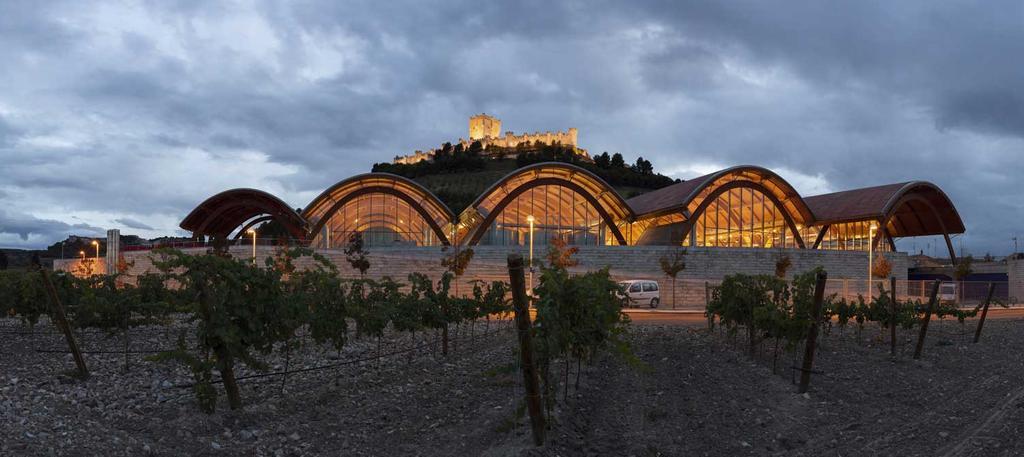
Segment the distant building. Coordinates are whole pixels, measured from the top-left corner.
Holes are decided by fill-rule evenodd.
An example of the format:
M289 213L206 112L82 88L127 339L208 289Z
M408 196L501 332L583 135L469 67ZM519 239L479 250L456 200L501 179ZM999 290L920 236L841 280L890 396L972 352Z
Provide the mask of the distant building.
M453 144L461 144L465 151L474 142L480 141L485 156L496 155L487 153L489 148L494 147L506 149L516 148L522 145L544 144L548 145L559 144L573 147L579 155L586 159L590 159L587 151L578 147L578 129L570 128L566 131L525 133L517 135L510 131L506 131L502 136L501 131L502 122L498 118L482 113L469 118L469 140L460 138L458 142ZM401 164L411 164L426 160L432 160L436 150L423 151L417 150L413 154L395 157L392 163Z

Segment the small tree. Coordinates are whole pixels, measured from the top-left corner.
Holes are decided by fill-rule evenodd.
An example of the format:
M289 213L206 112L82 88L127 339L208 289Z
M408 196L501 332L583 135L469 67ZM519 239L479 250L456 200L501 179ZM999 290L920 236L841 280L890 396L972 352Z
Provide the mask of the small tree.
M459 298L458 278L463 275L474 255L474 251L468 248L460 251L457 247L441 258L441 265L448 271L454 275L455 285L455 295Z
M777 261L775 265L775 276L783 280L792 264L790 257L787 255L782 255Z
M872 276L875 278L884 279L888 277L892 271L892 264L885 257L879 256L872 266Z
M359 271L361 277L365 276L366 271L369 269L370 265L364 246L364 241L361 232L357 231L349 235L348 243L344 249L344 253L349 264L355 269Z
M686 269L686 265L685 261L687 252L686 249L675 250L670 256L663 256L658 260L663 273L672 279L672 307L675 308L676 280L679 273Z
M956 278L959 283L958 294L962 302L964 285L963 283L973 272L973 257L970 255L961 258L957 265L954 273Z

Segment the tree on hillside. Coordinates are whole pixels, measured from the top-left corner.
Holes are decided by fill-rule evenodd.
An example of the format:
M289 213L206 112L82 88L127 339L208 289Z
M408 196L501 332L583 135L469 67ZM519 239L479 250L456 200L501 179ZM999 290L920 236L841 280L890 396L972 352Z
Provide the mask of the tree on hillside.
M597 167L606 169L610 167L611 161L610 156L607 151L606 151L601 154L594 157L594 162Z
M2 251L0 251L0 270L6 270L8 267L8 258L6 252Z
M635 172L646 175L649 175L653 174L653 166L650 161L645 160L643 157L638 157L636 163L631 167Z
M620 153L616 153L611 157L610 166L613 168L625 168L625 163L623 157Z
M480 141L474 141L469 145L468 152L471 154L479 154L483 151L482 145Z

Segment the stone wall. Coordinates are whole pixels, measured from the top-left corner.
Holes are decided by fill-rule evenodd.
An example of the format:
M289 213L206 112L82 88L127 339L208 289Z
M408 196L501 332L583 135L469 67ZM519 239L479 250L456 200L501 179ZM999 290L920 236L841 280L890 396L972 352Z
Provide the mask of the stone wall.
M615 280L649 279L658 281L662 289L662 308L703 309L706 297L705 284L716 285L725 275L735 273L758 274L774 274L776 261L783 255L789 256L792 263L788 276L822 266L830 274L827 292L853 299L867 291L867 254L863 252L839 251L757 249L753 248L690 248L686 257L687 268L677 277L673 293L672 280L661 272L658 259L671 253L678 248L654 246L581 247L575 258L580 262L572 271L579 272L607 267ZM440 247L406 247L402 248L368 248L371 267L366 276L373 278L388 276L403 282L411 272L424 273L436 280L443 273L439 259L445 254ZM528 259L527 248L478 246L466 274L458 280L460 294L470 293L474 280L492 281L497 280L507 281L506 260L509 252L518 252ZM155 271L149 251L131 251L123 254L131 266L127 273L131 276ZM907 255L902 253L885 253L893 264L893 271L899 281L897 287L900 297L907 293L906 273L909 265ZM355 278L360 275L347 264L342 250L321 250L320 252L337 264L343 277ZM251 256L251 248L239 246L231 249L232 255L243 259ZM257 255L261 259L273 254L273 248L260 246ZM65 261L55 269L73 269L78 261ZM539 262L546 250L537 247L535 257ZM204 253L206 249L191 249L186 252ZM307 264L308 258L297 263L300 268Z

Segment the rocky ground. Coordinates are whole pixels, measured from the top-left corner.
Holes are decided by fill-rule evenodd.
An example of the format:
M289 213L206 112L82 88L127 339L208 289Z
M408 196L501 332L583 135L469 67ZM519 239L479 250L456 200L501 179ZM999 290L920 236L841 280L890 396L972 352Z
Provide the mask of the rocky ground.
M199 412L188 388L190 373L175 364L142 361L143 353L129 354L130 369L124 372L123 339L88 333L80 335L84 349L111 351L86 355L93 377L81 383L60 373L74 366L69 355L36 351L65 348L62 337L45 324L32 333L12 320L0 321L0 455L487 455L491 456L660 455L1023 455L1024 439L1017 438L1024 419L1024 331L1024 320L989 320L981 344L971 344L954 321L935 325L921 361L910 360L914 334L900 333L900 353L893 359L877 328L837 330L823 338L809 395L798 395L790 381L793 353L783 353L776 363L781 374L772 374L771 343L753 360L746 355L741 340L693 326L634 325L630 338L641 365L606 356L583 368L579 390L574 389L575 367L570 365L568 397L563 389L545 447L532 448L522 408L522 376L512 368L514 337L507 324L492 325L484 337L482 323L475 326L472 339L464 328L450 356L442 357L433 345L434 335L384 338L380 351L386 355L378 365L376 340L358 340L341 352L311 346L293 353L287 363L290 369L337 365L296 374L242 380L243 409L231 412L223 400L212 416ZM168 347L175 333L145 328L132 334L129 347L139 352ZM287 361L277 355L269 357L274 369L281 371Z

